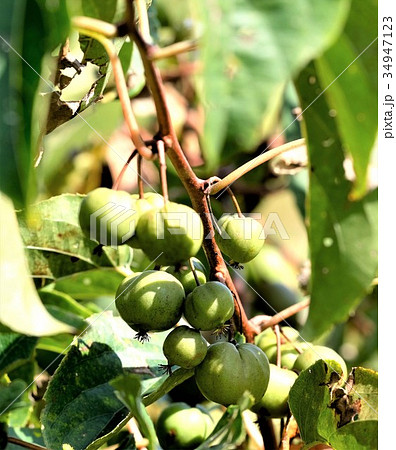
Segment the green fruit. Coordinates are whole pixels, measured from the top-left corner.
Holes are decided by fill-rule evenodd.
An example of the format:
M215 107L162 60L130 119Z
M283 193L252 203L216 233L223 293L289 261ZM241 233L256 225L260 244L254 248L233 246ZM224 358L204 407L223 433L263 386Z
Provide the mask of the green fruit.
M150 331L161 331L170 329L177 324L181 317L184 298L184 290L180 282L173 276L165 272L152 270L148 270L121 283L117 291L115 303L118 311L123 320L132 328L137 331L142 333Z
M188 206L171 202L168 202L162 209L154 208L146 212L139 218L136 229L137 238L142 249L148 256L158 264L163 265L170 265L180 263L187 260L198 252L202 244L203 236L203 228L201 220L198 214Z
M142 199L138 198L137 199L133 199L133 208L136 212L135 216L135 220L136 226L141 216L146 212L154 208L153 204L148 200L146 198ZM127 241L126 244L133 248L141 248L141 246L137 236L135 232Z
M339 365L342 373L339 373L339 375L346 379L348 375L348 372L346 364L342 357L336 352L332 349L328 347L316 345L311 346L301 354L299 355L294 364L293 369L299 371L305 370L312 365L317 361L321 359L325 361L330 367L333 371L339 372Z
M79 214L79 222L82 230L91 240L96 240L103 245L107 245L116 246L124 243L135 233L136 217L133 207L133 202L127 192L114 190L105 188L97 188L88 194L81 203Z
M235 263L245 263L251 260L257 256L263 247L264 241L264 234L262 225L257 221L249 217L241 217L236 213L234 214L225 214L219 219L218 224L222 232L221 234L216 233L216 241L221 251L232 259Z
M210 428L208 420L211 417L200 409L189 407L186 403L181 402L171 404L162 411L158 419L156 426L158 438L161 445L164 450L194 449L202 443L210 433Z
M220 342L211 345L203 362L195 368L195 376L197 384L202 393L208 400L225 405L236 404L247 390L253 398L254 403L257 403L263 396L267 388L270 374L270 368L268 360L263 351L253 344L246 343L237 345L227 342Z
M260 347L265 352L267 348L271 347L276 344L276 334L272 328L267 328L255 337L255 344ZM299 336L299 332L294 328L285 326L280 328L282 332L280 336L281 340L281 344L287 343L289 341L293 342L297 340Z
M290 369L290 370L294 368L294 364L297 358L300 354L292 343L287 343L282 345L281 346L281 367L284 368ZM268 347L264 350L270 362L271 363L276 364L277 356L277 348L276 343L275 345ZM311 344L304 342L299 342L295 344L300 351L304 351L310 348Z
M280 418L286 416L288 412L288 399L290 390L297 378L297 374L291 370L280 368L273 364L270 364L270 375L268 387L263 397L253 408L256 412L260 411L260 413L273 418Z
M196 280L188 262L181 264L181 266L177 271L175 266L165 266L160 270L164 270L169 273L176 277L182 284L185 290L186 295L193 291L197 286ZM196 258L192 258L196 274L198 278L199 283L202 284L206 283L206 271L204 265Z
M206 340L202 336L199 331L184 325L177 327L168 334L163 344L163 352L168 361L169 365L177 365L186 369L190 369L200 364L206 355L208 345Z
M217 329L221 327L225 322L231 318L234 312L234 300L231 291L223 284L217 281L211 281L196 287L187 297L184 306L184 317L194 328L205 331Z

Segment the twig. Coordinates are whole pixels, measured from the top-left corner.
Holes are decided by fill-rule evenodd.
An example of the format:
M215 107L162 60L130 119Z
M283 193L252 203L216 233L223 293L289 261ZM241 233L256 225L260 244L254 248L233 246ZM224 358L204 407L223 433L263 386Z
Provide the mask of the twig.
M139 153L137 161L137 181L138 185L139 199L143 199L144 197L144 187L142 173L142 162L143 158Z
M97 19L89 17L80 16L76 16L71 19L71 21L73 28L88 30L92 32L97 33L107 38L112 38L117 36L118 30L116 26L107 22Z
M146 42L150 42L151 40L150 29L147 11L147 7L146 0L135 0L136 7L138 15L138 23L140 32L143 38Z
M201 285L193 263L192 258L190 258L189 261L189 265L192 272L197 286L199 286Z
M310 302L309 298L299 302L285 309L278 313L273 316L263 315L256 316L251 319L252 323L262 331L267 328L272 327L276 325L299 312L309 306Z
M8 436L7 439L8 442L18 446L23 447L28 449L37 450L47 450L46 447L41 446L36 444L30 443L14 437Z
M309 306L311 300L307 299L290 306L279 313L278 313L273 316L269 320L266 325L266 328L271 326L271 327L296 314L300 311L304 309Z
M283 431L280 445L279 450L289 450L290 448L290 441L297 435L298 431L298 426L296 420L295 422L294 416L291 416L288 421Z
M276 364L279 368L281 365L281 343L280 328L278 324L276 324L273 328L276 338L276 346L277 350L276 357Z
M198 46L197 40L185 40L187 41L182 41L162 48L158 48L151 53L150 58L152 61L171 57L183 53L195 50Z
M282 153L286 152L299 147L305 146L305 139L298 139L275 148L267 151L264 153L251 160L232 172L220 181L212 186L209 191L209 195L213 195L230 185L235 181L250 171L267 161Z
M169 199L167 181L167 177L166 172L167 170L165 154L164 142L160 139L157 143L158 154L160 170L160 177L161 183L162 193L164 200L164 206L166 207L167 203Z
M133 158L138 154L137 150L135 149L131 154L128 159L125 163L117 178L113 184L112 188L113 190L117 190L122 179L124 174Z
M242 218L243 216L243 215L238 202L233 192L230 187L227 187L226 189L229 195L230 196L236 210L238 215L238 217Z

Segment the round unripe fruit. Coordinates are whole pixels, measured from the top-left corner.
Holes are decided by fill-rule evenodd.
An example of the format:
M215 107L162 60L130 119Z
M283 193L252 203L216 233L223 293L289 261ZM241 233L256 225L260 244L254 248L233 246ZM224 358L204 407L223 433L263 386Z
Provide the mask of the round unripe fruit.
M259 347L264 351L268 348L276 344L276 334L272 328L267 328L255 337L255 344ZM299 332L294 328L285 326L281 328L282 332L280 336L281 344L284 344L290 341L293 342L297 340L299 336Z
M216 233L216 241L221 251L228 256L235 262L240 263L245 263L251 260L257 256L263 247L264 241L264 234L262 225L257 221L249 217L241 217L236 213L234 214L225 214L219 219L218 224L222 233Z
M115 303L118 311L123 320L132 328L138 332L159 331L167 330L175 326L181 317L184 298L184 290L180 282L173 276L165 272L152 270L148 270L137 276L132 277L122 283L117 290Z
M281 344L281 367L284 368L290 369L290 370L294 368L294 364L297 358L300 354L292 343ZM277 359L277 348L276 343L275 345L268 347L264 350L270 362L271 363L275 364ZM297 342L296 345L301 353L302 352L310 348L311 344L304 342Z
M225 322L231 318L234 312L234 300L231 291L223 284L217 281L211 281L199 286L198 286L188 295L184 304L184 317L194 328L205 331L217 329L221 327Z
M163 265L170 265L180 263L196 255L202 245L203 235L203 226L199 215L190 207L172 202L168 202L165 206L159 209L154 208L146 212L139 218L136 229L137 238L142 249L148 256L158 264Z
M97 240L100 244L113 246L125 243L135 232L136 218L135 212L133 208L133 202L127 192L123 191L118 191L106 188L97 188L89 193L81 202L79 214L79 222L82 230L91 240Z
M145 198L142 199L138 198L133 198L132 201L133 209L136 211L135 216L135 222L136 226L141 216L146 212L154 208L153 204ZM135 232L131 237L126 243L133 248L141 248L141 247L137 236Z
M324 346L314 345L309 348L299 355L294 364L293 369L299 371L305 370L319 360L324 360L333 370L338 372L338 368L331 362L336 362L341 368L342 373L339 373L339 375L346 379L348 372L346 364L342 357L336 352L332 349L328 347Z
M169 365L177 365L186 369L190 369L200 364L206 355L208 346L207 341L202 336L199 331L184 325L177 327L168 334L163 344L163 352L168 361Z
M158 419L156 426L158 438L161 445L164 450L169 450L194 449L202 443L210 433L212 427L210 423L211 419L209 415L205 413L200 409L196 408L192 408L183 402L180 402L171 404L163 410Z
M270 377L268 387L262 399L254 406L254 410L272 418L281 418L288 414L288 399L290 390L298 376L295 372L287 369L280 368L273 364L270 364Z
M263 351L253 344L246 343L237 345L227 342L220 342L211 345L203 362L195 368L195 376L197 384L202 393L208 400L225 405L236 404L246 390L253 398L254 403L257 403L263 396L267 388L270 374L270 369L268 360Z
M195 289L197 285L194 275L188 263L183 263L178 271L175 266L165 266L160 270L164 270L169 273L176 277L182 284L187 295ZM206 271L204 265L196 258L192 258L194 268L200 284L206 283Z

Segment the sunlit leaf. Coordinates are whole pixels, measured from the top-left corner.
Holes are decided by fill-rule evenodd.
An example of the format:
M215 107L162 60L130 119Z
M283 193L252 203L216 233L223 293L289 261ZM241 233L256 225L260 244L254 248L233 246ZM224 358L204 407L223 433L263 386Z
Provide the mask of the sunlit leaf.
M318 78L314 65L310 64L300 75L296 84L304 111L305 134L308 144L310 171L310 188L308 204L309 220L309 236L311 263L311 301L308 319L304 329L306 339L312 339L321 335L332 328L334 324L344 321L369 290L377 269L377 237L378 203L376 190L370 192L359 201L350 201L349 196L352 183L345 178L343 144L335 118L328 114L331 108L328 103L326 93Z
M308 0L289 1L233 0L217 0L200 2L202 19L205 25L202 41L202 58L203 62L202 83L202 93L206 114L203 142L208 167L217 167L222 148L227 144L228 153L242 150L247 151L258 144L273 131L286 83L311 59L320 54L335 38L341 29L347 14L349 1L345 0L313 2Z
M0 296L2 300L0 304L0 322L14 331L24 334L39 336L55 334L65 332L73 332L74 328L55 319L47 312L38 295L28 270L22 240L18 230L18 225L11 201L2 195L0 198L2 213L1 242L0 276L1 280L0 289Z

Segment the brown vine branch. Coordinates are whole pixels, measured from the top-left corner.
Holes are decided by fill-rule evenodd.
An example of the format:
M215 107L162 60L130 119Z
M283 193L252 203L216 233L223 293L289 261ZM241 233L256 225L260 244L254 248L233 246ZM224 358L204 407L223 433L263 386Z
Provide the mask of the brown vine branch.
M203 242L203 246L211 269L210 277L225 283L233 293L236 309L235 324L238 330L244 334L248 342L253 342L257 329L249 322L224 260L214 238L214 232L209 209L204 192L205 182L197 177L191 167L181 147L172 124L166 98L161 75L151 58L156 48L145 42L135 25L133 5L127 0L127 26L130 37L135 43L141 56L145 72L147 84L151 92L156 110L159 129L158 138L164 141L168 156L176 170L191 200L193 208L199 213L203 224L205 238Z
M273 316L263 315L258 315L251 319L251 322L262 331L270 327L273 327L278 324L290 317L296 314L309 306L310 302L310 299L305 299L285 309L278 313Z
M14 437L8 436L7 439L8 442L21 447L34 450L47 450L46 447L41 446L36 444L30 443Z

